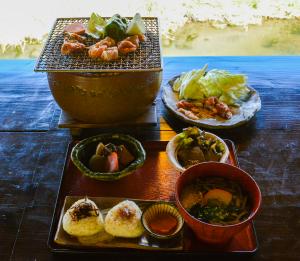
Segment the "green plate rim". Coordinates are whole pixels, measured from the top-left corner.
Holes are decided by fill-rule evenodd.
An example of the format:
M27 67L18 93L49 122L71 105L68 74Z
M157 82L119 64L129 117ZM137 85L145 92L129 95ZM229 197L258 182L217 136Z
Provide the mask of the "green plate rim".
M134 171L139 168L144 164L146 157L146 153L141 143L137 140L131 136L126 134L120 134L104 133L106 134L101 134L87 138L81 141L74 146L71 152L71 159L75 166L80 170L82 174L94 179L106 181L117 180L131 174ZM93 172L88 168L80 161L78 156L80 151L88 144L96 142L99 142L104 139L119 140L124 141L133 145L139 156L127 167L121 171L116 172L112 173L102 172Z

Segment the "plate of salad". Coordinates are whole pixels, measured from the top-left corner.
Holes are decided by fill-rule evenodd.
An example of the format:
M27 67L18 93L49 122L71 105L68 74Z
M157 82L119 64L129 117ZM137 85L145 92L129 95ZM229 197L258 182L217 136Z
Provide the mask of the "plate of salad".
M216 69L208 70L206 64L203 68L185 72L173 78L164 86L162 98L166 107L177 117L182 120L196 126L212 129L221 129L237 127L249 121L261 108L261 100L257 91L251 87L247 85L247 77L242 74L234 74L224 70Z

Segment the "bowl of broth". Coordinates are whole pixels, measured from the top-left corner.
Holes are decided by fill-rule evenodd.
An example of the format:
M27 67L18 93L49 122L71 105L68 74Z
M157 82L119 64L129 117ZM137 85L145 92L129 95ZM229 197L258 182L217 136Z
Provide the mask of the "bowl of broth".
M179 177L176 182L175 193L176 203L179 211L188 226L191 228L198 239L207 243L223 245L227 243L238 233L248 226L256 216L260 208L261 202L261 192L256 182L251 176L241 169L226 163L214 162L205 162L193 166L184 171Z

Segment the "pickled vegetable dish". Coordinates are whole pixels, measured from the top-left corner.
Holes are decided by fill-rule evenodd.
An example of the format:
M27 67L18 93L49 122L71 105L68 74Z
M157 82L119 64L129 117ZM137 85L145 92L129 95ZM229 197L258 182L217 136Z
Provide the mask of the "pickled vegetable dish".
M219 161L223 155L225 151L225 147L223 143L218 140L213 138L207 137L205 132L196 127L190 127L183 130L183 131L179 136L179 141L177 149L177 157L179 162L182 166L186 168L199 163L207 161Z
M181 202L183 206L191 215L200 220L207 223L219 225L231 225L239 223L244 220L247 219L250 214L250 203L247 195L238 183L221 177L208 177L204 178L197 178L193 184L186 185L181 195Z

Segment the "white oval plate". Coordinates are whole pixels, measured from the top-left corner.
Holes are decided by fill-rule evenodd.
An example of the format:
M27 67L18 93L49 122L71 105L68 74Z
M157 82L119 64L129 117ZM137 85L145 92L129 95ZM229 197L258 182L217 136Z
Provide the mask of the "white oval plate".
M167 84L163 86L163 92L162 99L166 107L178 118L186 122L199 127L204 127L210 129L223 129L236 127L246 123L260 110L261 106L261 100L258 92L254 89L248 86L251 91L251 95L247 101L243 102L239 109L239 113L233 115L231 119L227 120L223 120L214 118L210 118L195 120L189 118L181 113L177 111L177 107L176 104L179 100L178 93L174 92L172 88L173 82L180 76L177 76L172 79Z

